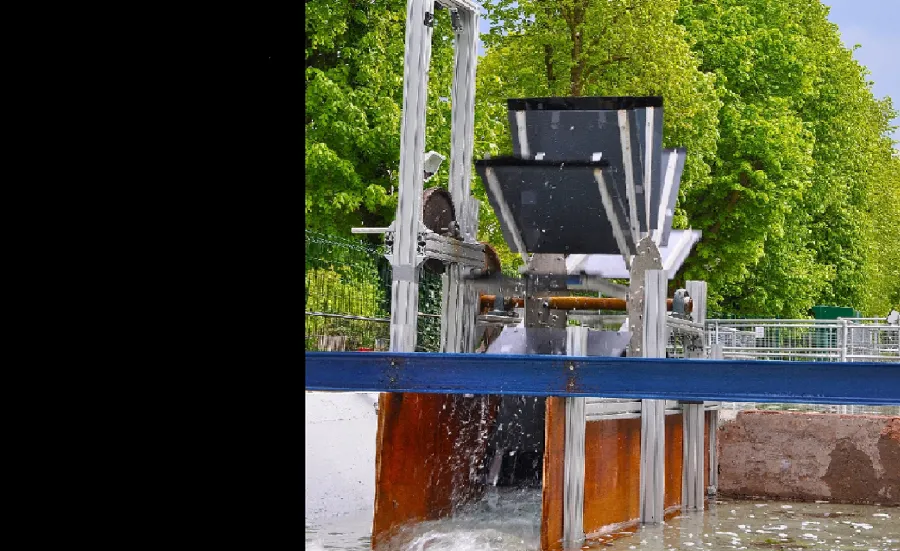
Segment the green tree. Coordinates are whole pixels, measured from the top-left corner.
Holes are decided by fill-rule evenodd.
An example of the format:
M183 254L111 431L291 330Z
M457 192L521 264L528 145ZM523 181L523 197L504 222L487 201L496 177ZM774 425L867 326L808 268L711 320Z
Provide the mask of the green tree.
M396 207L402 107L406 0L387 0L336 2L328 0L308 0L306 4L306 68L305 209L308 229L346 235L353 226L385 226L393 220ZM429 85L427 147L449 156L449 97L453 62L453 37L448 15L445 10L436 13ZM446 164L428 185L446 185L448 175Z
M690 197L691 223L704 230L704 241L687 264L687 274L698 277L711 272L711 297L725 313L754 315L805 316L816 302L859 306L867 286L865 222L862 211L883 147L887 111L873 97L863 69L852 58L852 52L842 45L837 27L827 20L828 8L815 0L722 0L699 3L683 0L678 17L693 39L704 70L716 74L723 90L717 160L713 167L711 193Z
M884 316L892 309L900 310L900 153L893 149L890 153L883 151L879 171L870 183L866 196L864 219L865 244L867 259L864 270L866 284L863 291L861 311L868 316ZM889 149L889 144L883 142L882 149Z

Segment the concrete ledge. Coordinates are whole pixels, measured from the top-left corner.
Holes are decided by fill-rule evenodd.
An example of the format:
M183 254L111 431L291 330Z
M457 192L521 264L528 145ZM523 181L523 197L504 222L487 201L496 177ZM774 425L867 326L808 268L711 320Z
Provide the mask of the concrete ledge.
M884 505L900 505L900 417L761 411L747 411L739 413L734 421L726 424L719 430L719 494L730 497L757 497L806 501L821 500L842 503L876 503Z

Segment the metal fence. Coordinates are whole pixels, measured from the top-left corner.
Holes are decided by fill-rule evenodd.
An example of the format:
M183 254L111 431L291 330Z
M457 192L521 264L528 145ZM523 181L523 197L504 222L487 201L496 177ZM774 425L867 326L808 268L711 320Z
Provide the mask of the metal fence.
M391 293L391 271L383 246L370 244L364 241L305 231L305 351L356 351L363 350L380 351L389 349ZM441 276L424 270L420 284L419 318L417 340L417 351L438 351L440 332Z
M882 361L895 362L900 361L900 326L887 324L884 319L860 319L814 320L783 320L761 319L730 320L714 319L707 321L708 346L715 344L722 345L724 359L794 360L803 361Z
M710 348L715 344L721 345L724 359L788 360L839 362L873 361L900 362L900 326L887 324L884 319L867 318L833 320L713 319L707 321L707 341ZM724 417L728 419L728 413L744 410L765 410L849 414L900 415L900 406L831 405L823 404L767 404L726 402L721 405Z

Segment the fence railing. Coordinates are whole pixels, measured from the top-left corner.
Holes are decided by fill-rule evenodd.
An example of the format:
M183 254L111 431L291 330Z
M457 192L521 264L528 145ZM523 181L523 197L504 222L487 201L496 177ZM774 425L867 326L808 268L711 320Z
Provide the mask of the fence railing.
M364 241L305 231L305 351L386 351L389 347L391 296L391 271L383 246L370 244ZM417 351L438 351L440 334L441 276L424 270L420 281L419 318L417 340Z
M707 321L707 333L708 345L721 344L725 359L845 361L882 361L895 362L900 361L900 326L887 324L882 320L867 319L809 320L782 320L762 319L730 320L713 319Z
M707 346L721 345L724 359L789 360L807 360L831 362L843 361L847 362L870 361L900 362L900 326L886 324L883 318L826 320L712 319L707 321ZM797 404L761 404L746 402L724 402L720 407L724 419L729 418L729 413L744 410L768 410L844 414L900 415L900 406Z

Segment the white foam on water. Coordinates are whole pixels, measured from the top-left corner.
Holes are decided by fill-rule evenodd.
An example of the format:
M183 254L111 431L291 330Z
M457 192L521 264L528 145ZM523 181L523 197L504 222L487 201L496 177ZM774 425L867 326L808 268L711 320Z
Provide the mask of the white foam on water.
M384 551L538 551L540 547L540 529L541 493L539 489L520 490L501 488L489 488L485 496L475 503L461 507L450 518L419 523L402 529L395 538L384 546Z
M644 526L633 532L625 532L618 526L610 530L620 537L589 540L582 549L617 551L636 549L644 551L662 551L691 548L748 550L771 547L789 549L812 546L823 549L877 549L881 551L895 550L900 539L900 525L881 507L841 505L841 514L851 516L853 521L838 519L819 521L824 516L839 516L837 506L794 503L790 511L783 509L780 502L768 504L782 515L777 524L768 523L760 528L746 524L750 512L757 510L752 502L734 501L720 504L712 503L706 512L682 514L657 526ZM482 500L458 509L451 518L420 523L404 528L395 539L376 551L538 551L540 547L540 525L541 495L539 489L525 490L490 488ZM370 517L367 523L358 523L349 516L334 521L307 527L306 551L369 551ZM869 522L855 522L863 517Z

